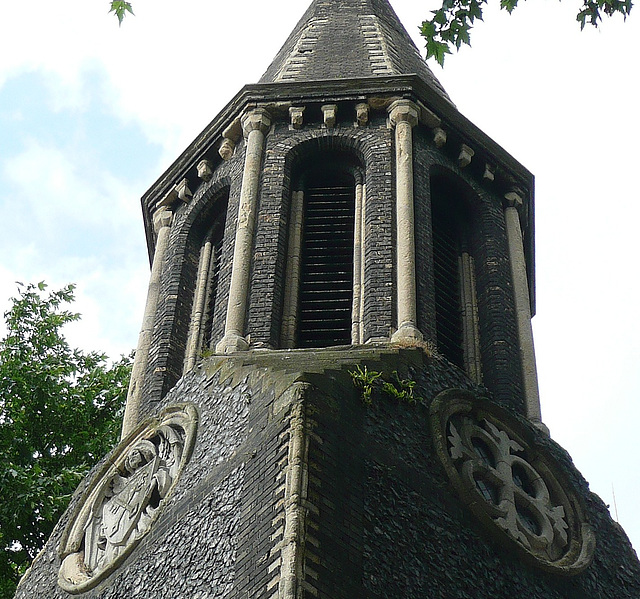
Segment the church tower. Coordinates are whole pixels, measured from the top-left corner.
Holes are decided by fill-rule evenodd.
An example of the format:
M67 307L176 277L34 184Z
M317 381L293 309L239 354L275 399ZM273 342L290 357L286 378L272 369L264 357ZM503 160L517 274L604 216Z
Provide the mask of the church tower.
M386 0L314 0L258 83L245 86L144 195L142 204L151 265L150 284L123 425L123 439L80 486L63 518L19 587L16 597L255 599L639 599L640 564L625 535L541 422L531 321L534 310L534 182L532 174L460 113L422 58Z

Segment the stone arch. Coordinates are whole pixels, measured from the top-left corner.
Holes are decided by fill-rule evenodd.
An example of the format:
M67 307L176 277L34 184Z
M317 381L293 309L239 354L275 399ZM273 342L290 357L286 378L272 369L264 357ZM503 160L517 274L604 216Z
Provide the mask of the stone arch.
M478 198L473 189L454 173L442 167L433 166L430 173L431 222L432 230L433 281L435 312L435 340L439 351L450 361L467 372L474 381L481 382L482 374L480 349L476 275L476 257L478 250L474 242L474 231L477 227Z
M364 157L356 140L347 136L325 135L309 139L293 147L287 155L285 166L285 178L288 182L289 224L280 345L284 347L316 347L360 343L360 327L362 263L361 246L363 192L365 177Z
M185 338L184 357L184 372L191 370L199 356L211 346L214 341L212 333L215 310L220 301L221 289L218 281L223 259L223 250L231 185L227 178L222 178L209 187L201 199L185 219L183 227L186 237L180 280L178 301L189 307L190 313L189 318L180 322L182 330L178 334L181 338Z

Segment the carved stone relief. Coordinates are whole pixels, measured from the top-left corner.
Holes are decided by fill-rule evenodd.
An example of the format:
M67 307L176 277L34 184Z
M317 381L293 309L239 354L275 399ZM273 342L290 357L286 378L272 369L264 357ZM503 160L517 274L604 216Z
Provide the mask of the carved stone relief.
M593 532L585 520L581 503L562 467L542 445L536 444L535 429L531 429L497 406L475 398L471 393L460 390L450 390L438 395L431 407L432 429L436 449L449 477L464 501L495 537L515 549L526 559L547 570L569 575L582 571L590 563L595 545Z
M168 408L157 418L144 422L122 442L92 481L80 500L61 541L59 552L62 560L58 581L62 588L71 593L79 593L95 586L118 566L150 528L166 499L172 491L183 468L190 456L195 438L197 413L193 405L181 405Z

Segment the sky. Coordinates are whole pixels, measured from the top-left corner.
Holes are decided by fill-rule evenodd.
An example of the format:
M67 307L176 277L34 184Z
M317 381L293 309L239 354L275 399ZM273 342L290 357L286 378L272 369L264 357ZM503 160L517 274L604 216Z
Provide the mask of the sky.
M77 284L75 309L83 314L82 322L67 329L69 342L84 349L104 351L114 358L135 348L142 317L149 271L139 198L242 86L258 80L307 6L306 0L207 2L203 0L133 0L135 14L119 28L106 0L80 0L63 3L46 0L15 2L0 22L0 209L4 219L0 247L0 310L5 311L17 282L45 281L54 289L73 281ZM472 32L472 46L446 58L445 69L429 64L461 112L530 170L536 177L536 240L537 314L533 320L543 417L554 439L567 449L592 488L608 505L636 547L640 547L639 474L636 461L640 451L640 278L636 255L640 199L637 176L640 132L640 9L625 22L618 16L581 33L575 19L579 1L536 0L520 5L511 16L492 7ZM433 1L391 0L396 12L421 49L418 25L436 7Z

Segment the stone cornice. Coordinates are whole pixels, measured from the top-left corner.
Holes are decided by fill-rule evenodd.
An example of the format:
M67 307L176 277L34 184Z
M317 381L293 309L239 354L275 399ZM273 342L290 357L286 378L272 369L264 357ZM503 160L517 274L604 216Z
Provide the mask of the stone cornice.
M530 280L532 313L535 313L534 291L534 212L533 199L534 177L525 167L493 140L459 112L453 104L435 91L416 75L398 75L352 79L326 80L303 82L250 84L242 88L142 197L142 207L149 253L152 257L154 240L152 231L151 214L156 203L184 178L197 177L197 165L201 160L218 154L221 146L228 137L228 129L245 111L258 107L268 110L274 121L290 122L289 107L316 103L324 105L340 102L368 103L371 111L386 111L392 102L402 99L414 101L420 109L420 122L431 128L437 127L447 145L451 139L465 144L488 164L497 166L503 181L522 190L524 203L523 224L525 249Z

